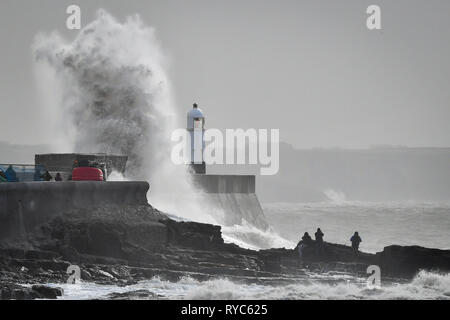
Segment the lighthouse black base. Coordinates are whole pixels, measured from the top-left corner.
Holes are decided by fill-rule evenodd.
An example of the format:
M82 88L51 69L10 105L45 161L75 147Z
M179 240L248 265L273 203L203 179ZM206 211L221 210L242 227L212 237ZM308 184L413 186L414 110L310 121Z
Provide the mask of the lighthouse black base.
M195 174L206 174L206 166L205 162L197 164L193 163L189 164L190 168L190 173Z

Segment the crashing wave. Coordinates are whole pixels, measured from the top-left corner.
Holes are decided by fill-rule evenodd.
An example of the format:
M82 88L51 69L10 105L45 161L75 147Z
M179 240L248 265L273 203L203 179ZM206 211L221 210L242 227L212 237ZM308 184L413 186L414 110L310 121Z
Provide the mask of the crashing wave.
M65 294L61 299L94 299L104 297L112 293L124 293L139 290L146 290L164 298L173 299L209 299L213 300L280 299L295 299L348 300L369 300L424 299L439 299L450 300L450 274L443 274L421 271L410 283L394 283L382 285L381 289L367 289L364 279L346 275L338 276L311 275L306 279L291 279L288 285L273 285L241 283L228 279L217 279L205 281L198 281L186 276L175 282L164 281L158 277L129 286L123 287L101 285L89 283L85 283L78 285L63 285Z

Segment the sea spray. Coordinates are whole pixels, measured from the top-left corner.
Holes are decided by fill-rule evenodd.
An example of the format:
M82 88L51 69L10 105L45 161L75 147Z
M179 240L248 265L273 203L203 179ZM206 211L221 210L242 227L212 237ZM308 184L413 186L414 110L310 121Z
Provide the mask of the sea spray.
M347 203L347 200L345 194L342 192L331 189L326 189L324 192L325 196L329 199L330 202L337 204L343 204L343 205Z
M203 214L207 203L191 185L185 166L175 166L170 161L171 133L182 121L176 116L185 113L176 110L170 83L167 76L167 60L155 35L154 29L147 27L137 15L128 18L122 24L104 10L99 10L94 21L85 26L72 41L66 40L56 32L37 35L34 44L34 53L37 63L36 69L42 77L46 79L47 93L51 92L48 87L58 89L52 92L55 97L46 100L54 101L49 112L55 119L49 119L49 124L54 124L55 136L62 137L67 146L55 145L53 151L58 152L70 150L74 152L125 154L128 158L126 178L114 173L113 180L136 179L149 181L151 185L150 202L162 210L169 210L173 214L204 222L216 221L210 217L213 210L209 210L208 214ZM177 195L182 195L181 199L176 199Z
M222 229L224 242L234 243L244 248L255 250L261 249L278 248L295 248L296 243L286 240L281 237L270 227L266 230L262 230L243 220L241 225L225 226Z
M152 29L144 26L138 16L128 18L124 24L120 23L105 11L100 9L95 20L82 29L73 41L68 42L56 33L38 35L35 40L34 51L37 62L47 63L55 72L61 91L54 93L59 96L58 121L66 127L65 137L75 152L125 154L129 157L127 175L133 178L148 178L153 169L166 160L169 149L168 139L175 120L175 112L170 85L166 75L166 62Z
M170 161L171 141L171 132L184 123L185 110L176 110L170 83L167 74L168 61L156 37L154 29L147 27L137 15L128 18L122 23L103 10L99 10L94 21L86 25L71 42L55 32L37 35L33 46L36 63L35 70L46 100L51 102L47 107L48 122L45 126L52 126L55 138L54 152L73 152L123 154L128 155L127 172L125 177L113 173L112 180L145 180L150 182L149 202L160 210L182 218L207 223L224 225L226 213L202 192L193 187L185 166L176 166ZM246 238L252 240L250 246L258 248L257 237L250 237L239 228L234 231L232 227L227 229L230 240L245 243ZM259 234L261 247L267 247L267 242L274 243L272 233L267 241ZM244 238L236 239L240 235Z

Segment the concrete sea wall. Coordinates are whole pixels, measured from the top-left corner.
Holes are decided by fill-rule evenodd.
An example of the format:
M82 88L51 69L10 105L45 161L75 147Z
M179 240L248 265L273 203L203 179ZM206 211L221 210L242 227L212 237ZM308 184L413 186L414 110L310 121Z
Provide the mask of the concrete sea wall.
M4 183L0 184L0 239L23 238L37 226L47 222L54 217L74 209L101 207L109 205L127 206L134 205L147 205L147 193L150 185L146 182L131 181L119 182L69 181L65 182L30 182ZM206 193L206 197L224 211L225 225L242 225L245 221L254 226L265 230L268 226L262 208L255 193L255 176L214 175L193 175L194 183Z
M224 211L226 225L242 225L244 220L256 227L262 229L267 229L268 225L263 211L255 191L255 175L208 175L198 174L192 176L194 184L206 193L206 197Z
M115 204L116 205L147 205L146 195L150 185L146 182L105 182L83 181L70 181L68 182L44 182L4 183L0 184L0 239L11 238L20 238L30 232L38 225L44 223L53 217L73 208L85 208Z

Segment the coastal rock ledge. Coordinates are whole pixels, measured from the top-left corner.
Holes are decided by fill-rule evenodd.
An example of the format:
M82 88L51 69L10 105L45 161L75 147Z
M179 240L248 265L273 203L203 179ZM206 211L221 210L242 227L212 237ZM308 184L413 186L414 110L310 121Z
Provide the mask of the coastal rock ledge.
M313 244L304 249L303 258L301 264L295 249L277 248L257 251L241 248L233 244L224 243L219 226L192 222L176 221L149 205L132 206L107 206L68 210L34 227L32 231L13 236L8 232L0 235L0 299L32 299L39 298L54 299L63 294L62 289L40 285L47 283L64 283L68 280L67 268L72 264L80 267L82 280L102 284L128 285L157 276L168 281L176 281L185 276L200 280L222 277L248 282L258 282L262 278L279 282L288 281L296 276L305 276L308 271L323 272L345 272L365 276L368 265L380 265L383 276L411 279L420 270L450 272L450 250L429 249L416 246L403 247L394 245L386 247L382 252L372 254L360 252L355 254L350 247L338 244L326 243L320 255ZM0 220L9 219L3 215Z

